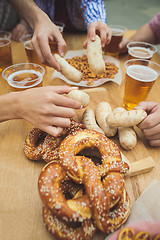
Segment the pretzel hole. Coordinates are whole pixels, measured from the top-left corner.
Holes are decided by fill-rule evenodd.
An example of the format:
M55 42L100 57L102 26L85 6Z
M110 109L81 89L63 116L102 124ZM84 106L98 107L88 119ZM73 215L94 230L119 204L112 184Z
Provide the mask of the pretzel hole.
M71 180L65 180L61 182L60 187L64 195L66 200L73 199L73 198L77 198L80 196L76 193L80 192L78 191L83 188L83 185L79 184L76 183Z
M95 148L88 148L84 149L77 154L78 157L78 155L80 156L84 156L89 158L93 161L96 166L97 166L102 164L100 152L99 152L98 148L94 147Z
M35 142L35 147L37 147L44 142L44 139L47 135L48 134L44 132L38 137L37 135L37 138Z

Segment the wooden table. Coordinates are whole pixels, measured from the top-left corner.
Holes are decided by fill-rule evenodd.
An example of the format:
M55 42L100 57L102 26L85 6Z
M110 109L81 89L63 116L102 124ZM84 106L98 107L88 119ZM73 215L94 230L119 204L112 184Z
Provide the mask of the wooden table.
M27 135L33 126L24 120L11 120L0 124L0 239L11 240L9 239L24 240L49 240L53 238L43 225L42 214L42 203L39 196L37 188L37 180L42 168L46 164L43 162L34 162L27 159L23 152L23 147L25 139ZM155 160L155 167L151 172L127 179L126 180L126 187L131 200L132 205L153 179L160 179L160 160L159 162L160 151L160 147L150 147L139 130L138 132L138 143L134 149L130 151L121 150L131 162L137 161L143 158L150 156ZM122 105L124 86L124 80L125 74L124 63L127 59L127 55L119 58L121 65L123 78L121 86L119 86L112 82L105 83L105 84L97 89L92 89L89 93L91 97L91 106L94 110L96 105L99 101L110 101L110 103L113 108ZM86 34L76 35L65 34L64 37L67 43L69 49L75 50L78 49L82 49L82 45L86 37ZM25 51L21 43L12 42L13 63L18 63L26 61L26 56ZM51 76L54 70L50 68L47 68L47 72L44 78L44 85L58 85L65 84L62 80L56 79L50 83ZM148 100L159 102L159 97L160 89L159 78L156 82L148 98ZM10 89L5 80L0 75L0 94L4 94L10 91ZM152 60L160 64L160 55L156 52ZM104 239L105 235L96 235L93 239ZM132 35L135 31L126 31L126 36ZM116 136L113 140L117 142Z

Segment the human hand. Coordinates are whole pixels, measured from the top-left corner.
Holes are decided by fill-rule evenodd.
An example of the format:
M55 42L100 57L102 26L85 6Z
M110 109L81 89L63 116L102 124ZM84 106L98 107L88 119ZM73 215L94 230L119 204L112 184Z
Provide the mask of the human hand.
M140 102L135 109L142 109L146 111L148 115L138 126L141 129L145 136L151 146L160 146L160 103L152 102Z
M123 37L121 42L119 44L119 53L122 54L127 53L128 52L127 45L130 41L131 40L125 37Z
M51 67L52 67L58 71L60 71L60 68L58 64L55 60L51 52L49 44L49 41L54 41L57 43L58 47L58 51L61 56L65 56L64 55L66 48L66 44L58 28L49 18L46 14L43 14L43 21L37 21L34 28L34 34L32 39L32 43L41 62L42 63Z
M100 36L102 45L102 49L107 43L108 45L111 39L112 33L112 31L111 30L106 23L103 23L100 21L92 23L89 26L88 32L88 36L86 41L84 42L83 47L86 48L87 48L87 43L89 38L92 42L93 41L97 38L95 38L96 34Z
M17 99L18 103L17 114L17 118L23 118L42 130L53 136L58 136L62 132L64 127L67 127L71 124L70 119L74 116L75 112L73 109L77 109L81 108L81 103L75 100L63 96L63 94L70 92L72 89L78 89L74 87L62 86L48 86L46 87L35 88L15 93L18 94Z
M20 41L20 38L24 35L29 34L29 29L27 23L22 19L19 24L18 23L14 29L13 28L12 35L12 40L16 41Z

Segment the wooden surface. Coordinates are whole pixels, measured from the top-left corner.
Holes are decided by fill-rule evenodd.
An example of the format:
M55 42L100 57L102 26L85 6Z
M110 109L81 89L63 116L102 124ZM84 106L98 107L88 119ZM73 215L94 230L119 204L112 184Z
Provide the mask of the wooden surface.
M37 180L42 168L46 164L43 162L32 162L26 158L23 152L23 147L25 139L27 135L33 126L24 120L11 120L0 124L0 239L11 240L9 239L24 240L49 240L53 238L44 227L42 217L42 204L38 194L37 185ZM138 136L138 142L135 148L130 151L121 150L124 155L133 163L145 158L151 158L155 161L155 166L152 171L131 178L127 178L125 184L131 200L132 205L153 179L160 179L160 162L159 158L160 154L160 148L156 147L150 147L140 131L141 130L136 129ZM107 101L111 103L112 108L122 105L125 73L124 64L128 57L127 55L119 58L123 75L123 80L121 86L116 85L115 83L109 82L98 88L87 89L87 90L91 98L90 106L94 111L97 104L101 101ZM64 35L64 37L70 50L82 49L82 45L87 35ZM18 63L26 61L26 55L22 44L13 42L12 44L13 62ZM50 79L54 69L47 68L47 72L44 78L44 85L58 85L65 84L62 80L56 79L50 83ZM148 98L148 100L159 102L160 87L159 78L156 82ZM0 94L4 94L10 91L10 89L5 80L0 75ZM76 112L76 118L80 121L84 109ZM101 240L105 238L105 235L98 234L92 239L97 240ZM156 53L152 60L160 64L160 56ZM132 35L134 31L127 31L126 36ZM114 137L113 140L119 145L117 137Z

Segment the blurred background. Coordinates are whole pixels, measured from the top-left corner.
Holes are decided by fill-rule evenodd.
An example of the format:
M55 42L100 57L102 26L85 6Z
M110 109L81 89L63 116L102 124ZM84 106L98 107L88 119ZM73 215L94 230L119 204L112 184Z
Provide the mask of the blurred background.
M123 25L132 30L136 30L144 24L148 22L154 15L160 11L160 0L110 0L104 0L106 8L107 16L107 22L108 24L117 25ZM160 47L159 45L158 50L160 53Z

